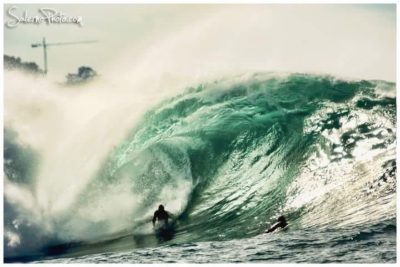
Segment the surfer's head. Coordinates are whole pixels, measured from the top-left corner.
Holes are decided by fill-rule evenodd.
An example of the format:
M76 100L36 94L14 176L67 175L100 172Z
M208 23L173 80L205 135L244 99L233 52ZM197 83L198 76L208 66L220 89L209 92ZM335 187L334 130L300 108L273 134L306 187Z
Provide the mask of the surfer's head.
M163 205L159 205L158 210L163 211L164 210L164 206Z
M282 215L278 217L278 221L281 222L286 222L286 220L284 216Z

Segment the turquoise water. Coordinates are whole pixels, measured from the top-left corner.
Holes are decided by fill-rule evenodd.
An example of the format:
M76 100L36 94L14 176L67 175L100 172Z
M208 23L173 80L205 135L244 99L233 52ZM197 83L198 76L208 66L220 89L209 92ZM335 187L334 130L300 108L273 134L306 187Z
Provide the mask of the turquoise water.
M395 84L382 81L349 81L333 77L302 74L279 75L268 72L226 78L188 88L182 93L151 108L98 168L98 172L68 211L50 222L58 232L42 233L41 225L23 225L13 230L26 239L34 231L40 241L37 246L29 245L10 248L5 245L5 261L88 262L150 263L155 262L306 262L314 263L333 262L379 263L396 261L396 166L395 162L396 118ZM36 160L35 152L17 145L11 129L7 129L5 136L5 171L14 183L22 186L34 172L28 163ZM177 217L172 240L159 240L154 236L149 219L160 202ZM290 229L274 234L263 234L281 213L287 217ZM5 213L6 227L10 227L20 211L5 199L6 205ZM109 205L113 211L112 216L107 216Z

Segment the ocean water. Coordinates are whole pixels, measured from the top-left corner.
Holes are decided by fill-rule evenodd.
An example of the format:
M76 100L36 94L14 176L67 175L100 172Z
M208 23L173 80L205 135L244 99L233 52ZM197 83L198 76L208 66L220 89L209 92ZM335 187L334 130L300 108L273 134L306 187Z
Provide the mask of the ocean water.
M159 246L137 249L99 253L81 256L43 260L34 263L168 263L350 263L396 263L396 230L395 221L373 226L367 230L347 229L336 231L300 230L270 235L262 234L254 237L224 241L210 241L179 244L172 242L167 242Z
M181 93L150 108L97 168L96 174L74 198L73 204L57 213L30 211L14 199L5 197L5 262L150 263L173 262L209 263L258 262L279 263L284 262L301 263L396 263L396 109L395 84L383 81L347 80L329 76L301 74L256 73L223 78L187 88ZM4 152L6 181L17 189L30 191L36 165L41 165L40 157L34 149L20 144L14 129L5 128ZM150 222L153 212L162 203L175 217L173 230L167 238L155 235ZM265 230L282 214L286 216L289 225L288 229L271 234L264 234Z

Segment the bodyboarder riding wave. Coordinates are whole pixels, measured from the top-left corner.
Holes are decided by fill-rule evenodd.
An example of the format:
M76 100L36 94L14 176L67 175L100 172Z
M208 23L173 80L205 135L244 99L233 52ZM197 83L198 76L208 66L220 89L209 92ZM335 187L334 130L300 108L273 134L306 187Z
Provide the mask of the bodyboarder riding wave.
M280 228L284 229L283 228L287 227L287 225L288 225L284 216L282 215L278 217L278 222L277 222L269 228L266 232L267 233L269 233L273 232L279 228Z
M154 214L152 221L154 227L157 221L162 224L163 228L164 227L168 226L168 221L170 217L170 213L165 210L163 205L159 205L158 210L155 211Z

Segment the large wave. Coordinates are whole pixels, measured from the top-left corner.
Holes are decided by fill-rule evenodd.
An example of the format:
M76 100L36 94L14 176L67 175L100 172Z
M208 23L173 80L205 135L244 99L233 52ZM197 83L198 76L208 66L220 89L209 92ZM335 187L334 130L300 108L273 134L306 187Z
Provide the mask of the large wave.
M34 186L35 166L40 164L40 157L31 148L18 145L18 134L7 128L5 136L5 155L6 191L19 193L5 193L5 254L9 257L39 250L49 245L76 241L105 239L117 233L150 233L150 224L138 227L139 222L147 221L160 202L179 218L175 242L187 242L207 240L223 240L257 235L280 214L285 214L293 227L343 228L349 225L368 224L395 217L395 141L396 115L395 84L382 81L344 80L333 77L302 74L257 73L226 78L188 88L181 94L160 103L146 112L130 132L97 168L97 172L73 201L69 208L61 213L49 214L37 208L26 209L36 204ZM23 206L18 196L22 191L30 204ZM70 183L77 182L71 177ZM129 112L123 119L129 118Z

